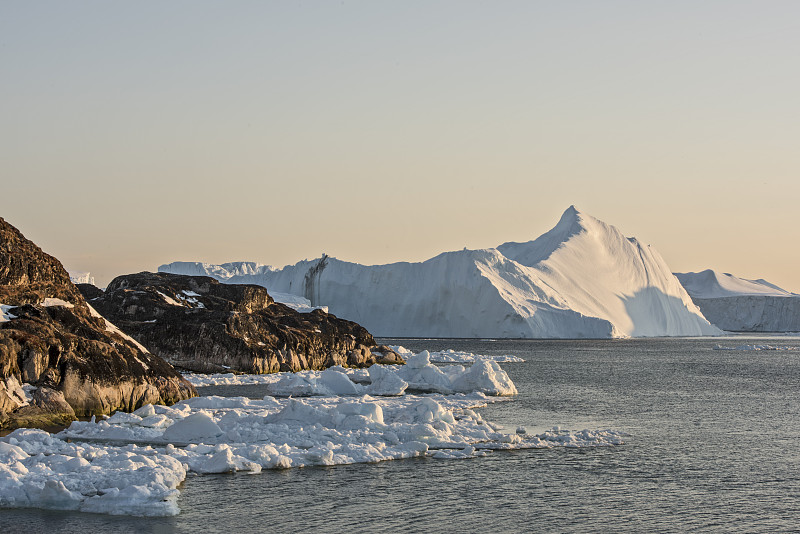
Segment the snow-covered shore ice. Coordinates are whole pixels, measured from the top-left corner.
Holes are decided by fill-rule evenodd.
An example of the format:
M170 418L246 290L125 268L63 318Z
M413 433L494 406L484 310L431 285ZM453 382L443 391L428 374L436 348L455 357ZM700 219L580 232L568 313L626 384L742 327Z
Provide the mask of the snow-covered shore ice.
M480 355L463 351L457 351L450 349L441 351L429 351L429 360L434 363L472 363L479 359L491 360L500 363L511 363L524 362L524 359L513 355ZM414 355L414 352L402 346L397 345L393 345L389 347L399 354L405 360Z
M342 395L346 396L361 395L387 396L402 395L408 387L416 392L455 393L481 392L490 395L515 395L517 391L513 383L495 361L468 354L474 361L471 366L451 365L438 367L432 364L431 355L427 350L415 355L402 354L408 360L405 366L390 366L374 365L367 369L347 369L337 366L321 371L304 371L296 373L282 373L266 375L236 375L231 373L211 375L189 374L183 375L195 386L265 384L267 393L278 396ZM464 356L466 362L465 353L451 353Z
M273 384L283 381L290 381L318 383L322 371L301 371L293 374L296 378L291 378L282 373L264 374L246 374L224 373L211 374L185 373L183 376L196 387L234 385L246 385ZM450 350L427 352L429 363L456 363L471 364L479 360L486 360L501 363L508 363L525 362L522 358L511 355L479 355L467 352ZM346 374L350 380L359 384L372 383L368 369L343 368L338 366L330 369ZM401 346L390 346L406 361L415 356L414 352ZM374 388L370 391L354 390L352 394L392 395L401 393L380 393ZM332 394L324 389L311 385L312 390L318 392L304 394ZM373 373L382 367L395 372L401 367L389 365L376 367ZM281 395L305 395L298 390L293 392L275 393ZM491 388L482 391L491 395Z
M450 374L430 364L427 353L420 353L398 371L375 365L367 371L370 385L359 384L337 369L326 370L311 380L300 374L281 374L273 384L285 382L286 389L312 384L332 390L329 395L301 398L265 396L261 399L207 396L189 399L168 407L147 405L131 413L118 412L105 420L76 422L55 436L39 430L19 429L0 439L0 507L32 507L130 515L177 515L178 484L190 473L259 472L264 469L374 462L424 456L455 459L482 456L493 450L533 448L610 446L623 443L623 433L607 430L570 432L557 429L534 436L520 432L508 433L485 419L474 409L505 399L474 391L485 379L517 392L515 386L495 362L480 359L470 369ZM446 389L448 394L396 395L398 379L409 386ZM364 393L379 385L396 396L375 396ZM357 393L339 394L347 388L355 388Z
M131 445L116 447L83 443L70 443L43 430L19 429L0 439L0 507L30 507L60 510L73 510L121 515L158 516L178 514L178 484L186 478L187 468L179 459L154 448Z

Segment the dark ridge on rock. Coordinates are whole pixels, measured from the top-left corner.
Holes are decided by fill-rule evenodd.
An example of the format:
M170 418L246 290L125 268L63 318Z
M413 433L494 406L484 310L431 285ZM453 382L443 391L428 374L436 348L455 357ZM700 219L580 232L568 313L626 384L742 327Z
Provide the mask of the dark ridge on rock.
M84 283L75 284L75 285L83 296L88 302L95 298L103 296L103 290L97 287L92 284Z
M196 395L194 388L163 360L147 352L90 308L59 261L28 240L15 228L0 217L0 304L7 306L0 325L0 428L24 426L46 426L66 423L78 416L112 413L117 410L131 411L147 403L173 403ZM28 402L21 388L23 382L35 387Z
M58 260L42 251L37 245L27 239L14 227L0 217L0 303L8 305L38 304L46 298L57 298L74 303L82 299L78 290L70 280L69 275Z
M101 313L156 354L178 367L198 372L228 372L264 373L310 369L322 369L335 365L366 366L376 363L402 363L402 359L387 348L373 355L370 349L376 345L372 335L358 324L335 317L320 310L304 314L274 301L263 286L223 284L210 277L143 272L114 278L102 295L91 300L92 305Z

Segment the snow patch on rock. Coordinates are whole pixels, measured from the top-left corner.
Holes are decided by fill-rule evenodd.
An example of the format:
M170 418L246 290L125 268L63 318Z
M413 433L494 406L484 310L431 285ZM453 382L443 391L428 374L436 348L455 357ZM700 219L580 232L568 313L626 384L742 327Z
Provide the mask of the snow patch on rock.
M9 311L17 307L15 306L0 304L0 323L9 321L18 318L14 315Z

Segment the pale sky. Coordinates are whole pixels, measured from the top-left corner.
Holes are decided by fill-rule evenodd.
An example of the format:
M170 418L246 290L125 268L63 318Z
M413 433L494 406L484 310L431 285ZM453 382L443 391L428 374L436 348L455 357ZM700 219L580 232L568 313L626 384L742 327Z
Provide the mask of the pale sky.
M101 287L117 275L151 269L170 261L255 261L281 266L325 254L365 264L424 260L446 250L493 247L507 241L527 241L550 229L570 204L655 247L675 272L714 269L746 278L761 278L800 293L800 2L792 1L381 2L151 1L0 1L0 215L72 270L92 271Z

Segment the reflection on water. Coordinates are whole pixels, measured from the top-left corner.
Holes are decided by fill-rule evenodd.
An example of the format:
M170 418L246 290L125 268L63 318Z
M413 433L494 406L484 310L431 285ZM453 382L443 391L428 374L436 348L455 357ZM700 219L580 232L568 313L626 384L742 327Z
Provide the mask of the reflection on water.
M577 341L379 340L418 350L463 350L476 353L520 355L526 363L502 364L521 391L518 399L482 408L483 416L512 430L521 424L533 432L553 427L621 430L632 434L623 447L495 452L486 457L467 460L415 459L374 464L270 471L257 475L224 475L192 477L185 482L179 503L183 511L178 517L149 519L29 510L0 510L2 524L30 532L342 532L469 532L495 530L616 531L666 530L785 531L800 529L800 375L800 354L790 352L714 351L719 338L686 340L665 339ZM214 394L261 396L257 387L215 389ZM796 337L757 338L769 344L800 343Z

